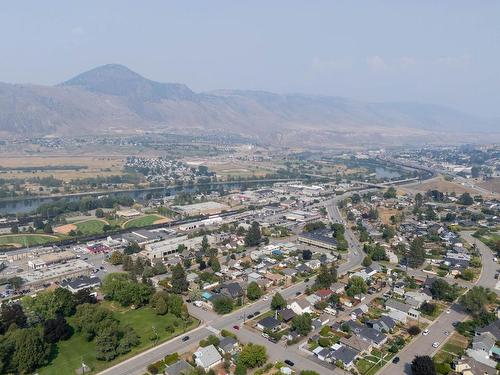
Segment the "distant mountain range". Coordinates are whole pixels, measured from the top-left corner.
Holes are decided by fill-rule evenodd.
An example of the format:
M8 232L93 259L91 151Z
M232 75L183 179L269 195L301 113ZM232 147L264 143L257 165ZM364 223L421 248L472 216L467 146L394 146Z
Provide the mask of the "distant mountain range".
M122 65L110 64L90 70L56 86L26 85L0 83L0 137L29 136L67 136L97 134L128 134L146 131L174 131L186 133L221 132L238 133L264 142L291 145L382 144L436 142L456 142L491 141L500 139L500 121L484 119L441 106L411 103L371 103L336 97L290 94L283 95L259 91L223 90L201 93L195 93L184 84L156 82L145 78Z

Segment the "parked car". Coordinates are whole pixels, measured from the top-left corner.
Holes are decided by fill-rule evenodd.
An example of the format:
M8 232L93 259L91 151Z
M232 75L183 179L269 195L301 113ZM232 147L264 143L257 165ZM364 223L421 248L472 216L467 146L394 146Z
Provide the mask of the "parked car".
M286 364L290 366L294 366L294 362L290 360L287 359L283 362Z
M440 344L439 342L434 342L432 345L433 348L437 348Z
M298 291L296 292L296 296L298 296L302 294L300 293L302 292Z
M188 336L184 336L182 339L183 342L185 342L189 340L191 338Z
M256 316L260 315L260 311L256 311L256 313L255 311L253 315Z
M399 357L394 357L392 361L392 363L396 364L399 363L400 359Z
M233 327L235 330L239 330L240 327L238 325L234 325Z
M425 329L422 333L424 336L428 335L429 331L429 329Z

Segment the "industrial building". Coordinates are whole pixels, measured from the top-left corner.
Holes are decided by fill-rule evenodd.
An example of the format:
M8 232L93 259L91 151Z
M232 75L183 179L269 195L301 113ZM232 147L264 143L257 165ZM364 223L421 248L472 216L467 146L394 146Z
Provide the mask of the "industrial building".
M217 202L210 201L206 202L192 204L180 206L173 206L172 209L183 216L188 216L211 215L219 214L223 211L227 210L226 211L230 209L230 207L224 204L223 204Z
M203 238L202 236L191 238L187 236L180 236L178 237L173 237L157 242L146 245L143 253L151 260L159 259L163 259L168 256L177 253L178 249L180 245L184 245L188 249L200 249ZM216 240L214 236L207 236L209 244L214 244Z

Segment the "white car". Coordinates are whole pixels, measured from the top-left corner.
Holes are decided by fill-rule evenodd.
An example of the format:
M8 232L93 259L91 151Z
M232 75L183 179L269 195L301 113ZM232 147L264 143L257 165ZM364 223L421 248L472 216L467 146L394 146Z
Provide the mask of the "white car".
M439 342L434 342L432 345L433 348L437 348L440 344Z
M429 331L429 329L425 329L422 334L425 336L428 335Z

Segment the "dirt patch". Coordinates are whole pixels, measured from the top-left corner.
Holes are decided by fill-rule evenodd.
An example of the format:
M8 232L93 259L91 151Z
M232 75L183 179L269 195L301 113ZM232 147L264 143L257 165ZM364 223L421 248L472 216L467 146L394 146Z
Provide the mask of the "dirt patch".
M68 235L72 230L76 231L77 230L77 226L73 224L68 224L60 226L54 228L54 232L59 234Z
M473 189L452 181L447 181L443 179L439 178L440 179L433 179L426 182L411 185L412 189L422 192L426 192L429 190L437 190L444 193L453 193L460 195L466 192L470 193L472 195L476 195L477 191Z
M483 181L477 184L479 186L489 191L495 192L500 194L500 178L493 178L493 179L485 181Z
M390 217L394 215L395 216L399 211L396 209L381 207L378 208L379 216L380 220L385 224L387 225L391 224L391 222Z

